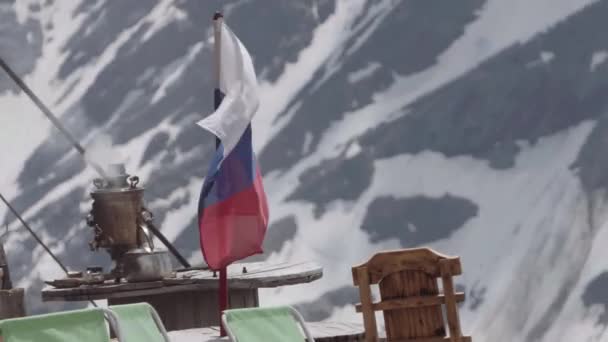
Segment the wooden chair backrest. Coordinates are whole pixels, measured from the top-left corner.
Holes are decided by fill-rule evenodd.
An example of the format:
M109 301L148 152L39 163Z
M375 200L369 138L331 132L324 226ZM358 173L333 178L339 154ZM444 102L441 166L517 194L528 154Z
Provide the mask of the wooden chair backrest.
M359 287L361 304L357 306L357 311L363 314L367 342L378 341L375 311L383 311L387 341L436 342L443 341L460 342L471 341L470 337L462 335L458 314L457 302L464 302L464 294L454 292L453 276L460 275L462 271L459 258L442 255L428 248L417 248L377 253L365 263L352 268L354 285ZM374 283L379 286L381 302L372 302L371 287ZM441 305L445 305L445 311L450 335L447 334ZM439 294L437 278L441 278L443 285L443 294Z

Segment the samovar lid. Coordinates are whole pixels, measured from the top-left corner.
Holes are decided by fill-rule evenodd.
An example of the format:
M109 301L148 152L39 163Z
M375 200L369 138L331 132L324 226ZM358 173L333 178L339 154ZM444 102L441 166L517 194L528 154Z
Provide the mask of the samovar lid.
M92 193L102 192L131 191L136 189L140 190L142 189L137 187L140 179L136 176L130 176L126 171L124 164L110 164L106 169L106 179L99 178L92 180L96 188Z

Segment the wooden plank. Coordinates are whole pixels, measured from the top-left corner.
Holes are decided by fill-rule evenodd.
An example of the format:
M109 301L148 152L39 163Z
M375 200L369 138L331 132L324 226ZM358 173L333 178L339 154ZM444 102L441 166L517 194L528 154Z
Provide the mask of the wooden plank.
M130 297L137 296L160 294L166 294L179 292L202 291L210 290L217 291L218 286L205 281L204 283L193 283L181 285L172 285L160 286L156 285L134 290L114 289L107 288L102 290L90 291L86 288L78 288L78 291L63 291L66 290L75 290L73 289L51 289L47 288L42 291L42 297L43 301L80 301ZM230 286L230 290L255 290L258 288L242 287L234 288Z
M390 342L447 342L451 341L449 337L434 337L430 338L424 338L410 339L390 340ZM462 342L472 342L472 338L469 336L464 336L460 338Z
M15 288L8 290L0 290L0 319L5 319L9 318L22 317L26 315L25 307L24 302L24 288Z
M10 276L9 268L8 263L6 256L6 254L2 243L0 243L0 271L2 271L2 275L0 277L0 289L11 289L12 287L12 282Z
M316 342L336 342L359 341L364 341L365 336L365 332L364 328L361 324L341 322L310 322L305 324L308 327Z
M81 285L80 287L72 288L53 288L47 287L41 291L43 301L64 300L72 301L77 300L102 299L108 298L120 293L137 293L137 291L148 289L157 289L163 287L163 281L156 281L154 282L147 282L129 283L125 282L118 284L112 282L108 282L104 284L96 285Z
M309 322L305 324L311 332L316 342L339 342L364 341L364 329L362 324L342 322ZM200 342L223 341L228 341L228 337L219 338L219 327L202 328L172 331L168 334L171 340L177 342Z
M431 309L428 305L417 308L420 313L421 319L419 323L421 327L421 336L434 336L434 333L432 325L431 313ZM417 272L416 277L417 275L418 292L421 296L419 297L429 297L429 295L424 294L428 291L425 289L429 288L427 279L431 278L425 274L421 272ZM433 297L440 297L440 295L430 295L431 299ZM435 307L440 307L439 305Z
M410 314L409 317L410 330L414 336L422 336L422 334L419 323L422 319L421 318L421 311L414 309L409 309ZM420 290L419 286L416 281L418 271L414 271L410 272L406 272L410 274L409 278L405 283L405 287L407 290L407 296L415 296L419 294Z
M378 335L375 314L374 310L372 308L372 298L367 269L362 267L357 270L356 281L359 285L359 291L365 330L365 340L368 342L376 342Z
M96 300L104 299L123 298L143 296L154 295L160 295L183 292L202 291L217 291L217 287L210 286L207 284L190 284L188 285L167 286L157 287L152 287L148 289L135 290L104 293L90 295L84 294L76 295L64 294L55 297L52 293L47 292L43 293L43 301L73 301Z
M447 272L452 275L458 275L462 272L459 258L444 255L436 252L428 248L416 248L412 249L407 249L392 251L380 252L371 257L366 263L352 268L353 276L356 272L356 269L365 266L368 270L370 280L370 284L378 284L386 275L405 271L420 271L438 277L440 276L440 271L438 263L441 260L446 260Z
M379 284L382 303L390 307L389 310L384 310L385 330L389 341L409 339L442 337L446 336L440 303L439 299L430 299L431 303L424 303L425 298L439 298L436 277L427 274L423 271L406 270L385 276ZM403 308L392 304L405 304L412 304ZM421 304L433 304L419 306ZM415 300L410 301L411 297Z
M122 298L130 296L135 296L204 290L218 289L218 278L213 276L213 272L209 270L191 270L177 273L175 278L168 278L158 282L153 282L110 284L61 289L55 288L46 288L42 290L42 301L79 301L93 299ZM307 283L314 281L322 277L322 267L313 262L271 264L264 262L253 263L234 264L229 267L228 284L230 289L247 289L268 288ZM246 274L242 271L246 267Z
M262 262L255 263L233 264L228 267L228 283L230 288L272 288L281 286L305 283L311 282L322 277L322 267L315 263L311 262L270 264ZM166 279L165 283L169 285L210 283L217 284L218 277L213 277L213 272L209 270L196 270L194 271L178 272L174 279ZM246 273L242 272L245 267Z
M422 310L422 307L415 307L418 318L416 322L414 323L416 327L416 332L417 336L432 336L426 324L427 320L425 316L426 312ZM422 272L413 272L413 282L411 283L413 287L413 293L418 297L422 297L423 289L422 278L427 275Z
M422 309L421 309L425 314L428 336L445 336L445 325L443 321L443 311L441 307L427 307ZM428 276L427 275L422 283L422 287L424 294L433 293L439 293L439 287L437 283L437 278Z
M450 333L450 342L461 342L462 333L461 332L455 295L453 280L452 276L449 271L449 265L444 260L440 261L440 265L442 276L442 280L446 302L446 316Z
M402 338L408 338L415 337L413 323L413 312L409 309L402 309L397 311L387 312L384 313L384 318L386 335L389 339ZM407 275L408 271L398 273L394 273L386 276L379 284L381 299L383 301L389 301L395 299L399 299L405 296L412 295L408 283Z
M416 296L407 298L387 300L374 303L372 305L373 310L378 311L391 310L409 308L418 308L443 304L445 303L445 297L442 293L436 296ZM455 302L463 302L465 299L465 294L461 292L455 293ZM356 311L361 313L361 304L356 304Z

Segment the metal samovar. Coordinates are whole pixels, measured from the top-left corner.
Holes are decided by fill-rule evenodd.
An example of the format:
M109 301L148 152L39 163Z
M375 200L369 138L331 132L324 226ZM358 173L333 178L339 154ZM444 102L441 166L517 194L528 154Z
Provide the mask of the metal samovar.
M107 250L115 266L109 275L119 281L122 277L130 281L141 281L160 277L172 267L166 250L154 249L153 237L147 224L151 224L152 215L143 205L144 188L139 185L139 177L128 175L123 164L114 164L107 167L107 179L97 179L93 181L96 189L90 193L93 200L92 209L87 218L87 224L94 229L94 238L89 244L93 251L103 248Z

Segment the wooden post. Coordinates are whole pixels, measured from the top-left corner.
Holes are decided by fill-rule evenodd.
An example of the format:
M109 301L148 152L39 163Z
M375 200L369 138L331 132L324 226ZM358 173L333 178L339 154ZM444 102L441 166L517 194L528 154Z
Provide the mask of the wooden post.
M357 281L359 288L362 311L365 330L365 342L377 342L378 338L375 313L372 304L372 296L370 286L369 275L367 267L362 267L357 270Z
M224 310L228 309L228 297L227 274L227 267L220 268L219 291L219 312L220 332L220 336L222 337L226 336L226 332L221 320Z
M14 288L16 289L0 290L0 319L13 318L18 317L22 317L26 315L24 303L24 288Z
M0 270L2 273L1 277L0 275L1 286L0 284L0 289L11 289L12 287L12 282L11 282L9 269L8 262L7 260L5 251L3 247L3 243L0 242Z
M24 289L20 288L12 289L12 283L10 277L9 268L3 244L0 241L0 277L1 281L0 292L0 319L19 317L25 316L24 293Z
M440 260L440 269L443 285L444 294L446 303L446 316L450 333L450 342L460 342L462 337L460 326L454 286L452 276L449 271L450 267L449 264L449 260Z

